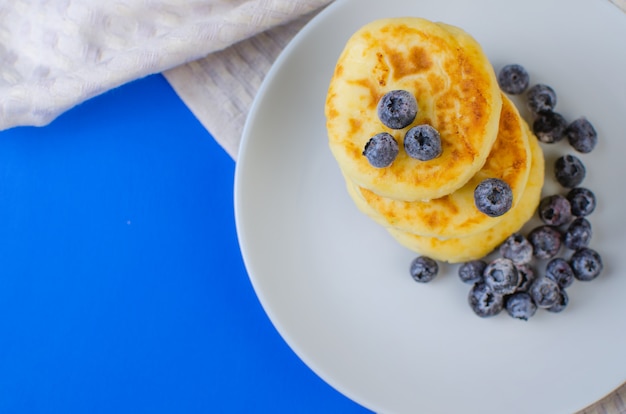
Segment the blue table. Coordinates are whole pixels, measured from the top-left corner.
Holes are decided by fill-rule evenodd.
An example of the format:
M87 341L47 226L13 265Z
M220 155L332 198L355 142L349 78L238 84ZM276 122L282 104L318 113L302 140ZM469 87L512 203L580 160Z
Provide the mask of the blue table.
M369 413L328 386L301 362L278 335L259 304L247 276L237 243L232 195L235 164L202 127L159 74L129 84L80 105L44 128L22 127L0 132L0 413Z

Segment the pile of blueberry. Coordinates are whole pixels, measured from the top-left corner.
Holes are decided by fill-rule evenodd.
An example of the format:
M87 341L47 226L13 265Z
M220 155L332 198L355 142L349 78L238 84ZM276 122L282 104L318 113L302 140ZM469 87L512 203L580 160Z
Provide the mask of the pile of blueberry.
M593 212L596 206L596 197L590 189L581 186L586 174L586 169L580 158L570 153L557 158L554 167L554 178L564 189L564 193L545 196L540 202L537 211L541 224L526 235L515 233L505 240L498 249L498 257L492 260L475 260L463 263L459 268L458 275L463 282L472 285L468 298L471 309L480 317L494 316L505 310L513 318L527 320L533 316L539 308L552 312L560 312L565 309L569 301L566 289L576 280L590 281L598 277L604 268L600 254L589 247L592 235L592 227L587 217ZM564 117L554 110L556 103L556 93L548 85L538 84L529 88L529 75L521 65L506 65L498 74L498 82L504 92L513 95L519 95L526 92L528 106L533 115L532 130L542 143L551 144L566 139L576 152L585 154L591 152L597 144L597 134L591 123L583 117L568 124ZM411 276L418 282L428 282L435 278L438 272L438 264L430 258L421 256L414 259L410 268ZM543 273L538 271L539 266L543 268Z

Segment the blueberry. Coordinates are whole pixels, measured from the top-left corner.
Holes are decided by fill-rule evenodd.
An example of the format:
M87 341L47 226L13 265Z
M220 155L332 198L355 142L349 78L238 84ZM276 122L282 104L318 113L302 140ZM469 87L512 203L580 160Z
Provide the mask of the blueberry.
M364 148L363 154L368 160L371 165L377 168L382 168L387 167L393 163L399 152L399 147L397 142L392 135L386 132L384 132L376 135L367 142Z
M474 199L477 209L483 213L491 217L501 216L511 209L513 198L513 194L511 188L505 181L495 178L490 178L482 181L474 190Z
M538 212L539 217L545 224L555 226L560 226L571 221L572 216L570 203L567 198L558 194L547 196L540 201Z
M518 64L511 64L503 67L498 74L498 78L497 78L500 88L506 93L516 95L523 93L528 88L529 82L529 76L524 67Z
M558 229L552 226L544 225L531 230L527 237L533 248L533 254L540 259L549 259L557 255L561 247L562 241L562 235Z
M520 281L519 273L515 265L512 260L505 258L496 258L487 265L483 273L484 282L489 286L494 293L502 295L513 293L519 285Z
M530 318L536 313L537 307L533 300L529 294L525 292L519 292L511 295L506 298L506 310L509 315L514 318L527 321Z
M567 123L566 119L559 113L551 111L543 111L538 113L536 118L533 122L532 129L539 140L544 143L554 143L559 141L563 138Z
M405 90L394 90L385 94L378 103L377 110L378 116L381 122L386 126L392 129L401 129L406 127L412 123L416 117L418 108L416 99L411 93Z
M527 100L529 109L536 114L547 111L552 111L556 105L557 99L555 91L550 87L544 84L536 84L529 89L527 93Z
M483 272L487 265L486 261L480 260L474 260L463 263L459 268L458 273L460 278L464 283L473 284L479 282L483 280Z
M570 259L570 264L574 272L576 279L583 281L590 281L596 278L600 274L603 269L603 263L601 257L598 252L589 248L582 248L574 253Z
M438 265L436 261L428 257L424 256L419 256L412 261L410 268L410 273L413 279L418 282L423 283L427 283L433 280L437 275L439 270Z
M582 117L577 119L568 125L565 131L565 135L567 136L569 143L575 150L581 153L589 153L594 149L598 141L597 132L591 123L586 118Z
M481 282L474 285L469 292L468 299L469 305L476 314L481 317L489 317L494 316L501 312L504 305L503 296L495 293L484 283Z
M515 233L510 236L500 245L499 250L500 255L513 261L515 265L519 265L527 263L531 261L533 253L533 248L532 246L525 236L520 233Z
M586 168L580 159L570 154L559 157L555 162L555 176L557 180L563 187L570 188L577 187L584 179L586 175Z
M531 286L537 278L537 274L532 266L528 264L523 264L519 265L516 265L519 274L520 280L519 284L515 292L525 292L529 290Z
M596 204L596 198L594 193L589 189L582 187L575 187L567 193L566 197L570 203L572 215L579 217L584 217L590 215L595 210Z
M558 284L561 289L564 289L570 286L574 281L574 274L573 270L570 265L565 259L561 258L555 258L550 260L546 266L546 270L545 277L549 278Z
M561 288L560 292L559 299L556 303L551 306L546 308L546 310L553 313L557 313L563 311L567 306L569 302L569 298L567 292Z
M566 247L572 250L578 250L589 245L592 235L592 230L591 223L586 219L582 217L579 217L570 224L564 234L563 243Z
M560 300L561 290L556 282L546 277L543 277L536 280L531 287L529 293L537 306L541 308L548 308L556 304Z
M431 126L426 124L422 124L409 129L404 138L404 146L406 153L411 157L423 161L427 161L439 157L442 152L442 146L439 132Z

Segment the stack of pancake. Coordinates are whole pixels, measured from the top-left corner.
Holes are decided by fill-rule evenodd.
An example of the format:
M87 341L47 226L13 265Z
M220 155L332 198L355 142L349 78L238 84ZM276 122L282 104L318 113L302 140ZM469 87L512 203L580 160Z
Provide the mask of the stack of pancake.
M500 91L493 68L479 44L468 34L459 28L418 18L393 18L378 20L365 25L350 38L338 60L328 91L325 110L330 148L345 178L349 194L359 209L387 229L398 242L414 251L441 261L458 262L484 257L531 218L539 202L544 176L544 158L537 140L509 98ZM391 90L406 90L414 95L418 104L417 117L407 128L395 130L384 126L377 115L377 106L381 97ZM474 188L486 178L498 178L510 185L513 195L512 209L500 216L492 218L479 211L474 204ZM410 128L422 124L431 125L439 132L443 150L441 156L428 161L420 161L407 155L403 147L404 136ZM369 139L380 132L389 132L399 144L400 153L389 167L377 168L370 164L362 152Z

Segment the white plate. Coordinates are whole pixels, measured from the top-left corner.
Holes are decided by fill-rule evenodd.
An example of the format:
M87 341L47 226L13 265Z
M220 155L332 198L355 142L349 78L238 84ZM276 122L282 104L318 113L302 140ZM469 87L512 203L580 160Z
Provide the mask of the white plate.
M236 171L235 194L236 219L242 252L254 288L269 317L289 345L310 368L346 396L375 411L387 413L571 413L598 400L626 380L626 273L622 264L626 247L626 221L622 216L624 201L623 178L626 174L626 15L607 1L596 0L507 2L499 0L404 1L351 0L336 2L311 22L289 45L270 72L259 93L246 125ZM360 26L376 18L406 15L420 16L457 25L468 31L481 43L496 69L508 63L521 63L529 70L532 83L548 83L556 89L559 100L556 109L571 120L585 114L599 131L600 142L593 153L580 156L589 169L585 184L596 192L600 205L591 218L595 233L591 246L603 253L605 272L592 283L579 282L569 288L570 306L558 315L542 311L527 323L502 315L485 320L474 315L466 303L469 287L458 280L455 266L443 266L439 278L424 286L412 281L407 268L414 255L392 241L385 231L358 212L347 195L340 172L328 148L323 111L326 90L337 58L349 36Z

